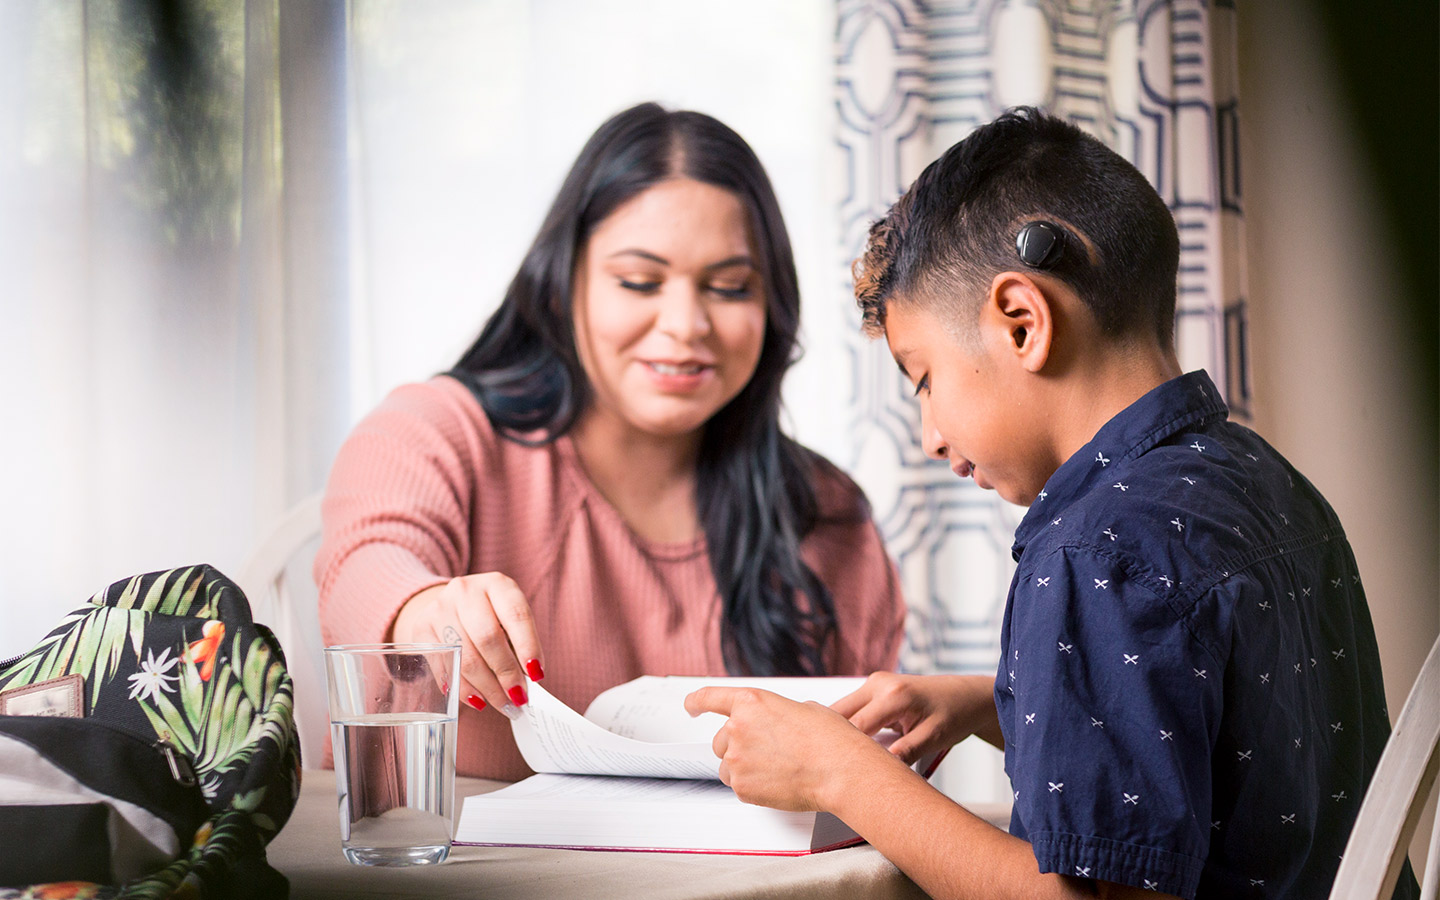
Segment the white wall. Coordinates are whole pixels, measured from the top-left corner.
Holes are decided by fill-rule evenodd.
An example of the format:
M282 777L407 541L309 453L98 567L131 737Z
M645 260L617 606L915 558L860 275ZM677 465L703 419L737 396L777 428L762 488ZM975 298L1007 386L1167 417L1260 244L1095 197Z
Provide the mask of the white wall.
M1248 3L1239 17L1243 188L1248 243L1257 429L1329 497L1349 535L1367 592L1379 642L1391 715L1396 716L1440 627L1435 436L1421 431L1419 411L1426 392L1435 392L1434 373L1418 369L1415 357L1419 337L1410 331L1400 267L1380 205L1374 174L1367 166L1312 4L1307 2ZM1411 856L1424 856L1424 840L1417 838Z

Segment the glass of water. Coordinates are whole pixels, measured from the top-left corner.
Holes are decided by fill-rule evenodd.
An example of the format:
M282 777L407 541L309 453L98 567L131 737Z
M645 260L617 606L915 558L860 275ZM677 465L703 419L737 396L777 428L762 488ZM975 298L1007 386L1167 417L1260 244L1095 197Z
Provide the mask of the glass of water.
M459 645L387 643L325 647L333 751L338 792L342 850L351 863L362 865L401 866L443 863L451 851L460 653Z

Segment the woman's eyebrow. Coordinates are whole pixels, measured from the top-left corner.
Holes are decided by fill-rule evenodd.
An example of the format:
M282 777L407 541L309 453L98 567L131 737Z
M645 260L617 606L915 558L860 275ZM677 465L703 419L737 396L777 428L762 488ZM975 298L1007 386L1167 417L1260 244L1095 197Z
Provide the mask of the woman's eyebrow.
M748 254L741 254L704 266L703 271L711 271L738 266L747 266L755 269L754 261ZM671 264L669 260L648 251L636 248L626 248L611 254L608 258L612 259L623 256L634 256L654 262L660 265L667 266Z
M620 256L631 255L640 257L654 262L658 264L667 266L670 265L669 261L662 257L644 250L632 248L626 248L611 254L608 258L613 259Z

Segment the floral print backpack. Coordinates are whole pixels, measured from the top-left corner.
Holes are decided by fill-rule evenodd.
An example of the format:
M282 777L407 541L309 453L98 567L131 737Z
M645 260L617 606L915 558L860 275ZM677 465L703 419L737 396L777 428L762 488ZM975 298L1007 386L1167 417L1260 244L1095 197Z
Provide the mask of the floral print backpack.
M289 818L299 795L300 746L294 730L292 686L282 651L270 629L254 623L241 589L213 567L202 565L140 575L115 583L70 615L29 653L0 663L0 898L284 898L288 882L265 861L265 847Z

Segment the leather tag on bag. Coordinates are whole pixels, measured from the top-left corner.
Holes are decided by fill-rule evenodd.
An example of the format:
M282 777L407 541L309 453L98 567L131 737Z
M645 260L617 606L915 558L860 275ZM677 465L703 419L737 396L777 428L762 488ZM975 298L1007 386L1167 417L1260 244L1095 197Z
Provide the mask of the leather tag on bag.
M64 676L13 689L0 693L0 715L84 718L84 681L79 673Z

